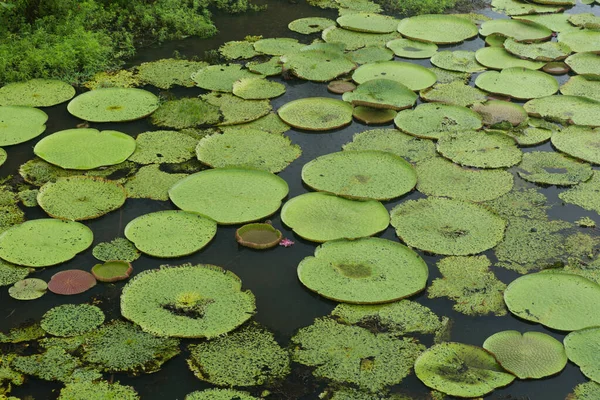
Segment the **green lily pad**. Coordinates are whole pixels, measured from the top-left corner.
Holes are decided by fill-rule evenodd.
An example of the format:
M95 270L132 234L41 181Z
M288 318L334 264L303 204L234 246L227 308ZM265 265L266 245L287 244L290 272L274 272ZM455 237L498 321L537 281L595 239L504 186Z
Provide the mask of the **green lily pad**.
M518 167L518 173L520 177L530 182L538 183L548 185L571 186L586 181L591 177L593 172L590 165L560 154L553 152L538 152L524 153L521 164Z
M234 95L246 100L257 100L275 98L285 93L285 85L278 82L269 81L263 78L258 78L255 77L251 78L244 78L233 83L233 93Z
M510 53L521 58L530 60L548 62L566 59L572 51L569 46L561 42L548 42L525 44L527 43L521 43L512 38L508 38L503 44L505 49Z
M559 33L558 37L558 41L567 44L575 53L588 52L593 52L597 53L600 52L600 30L583 30L579 31L572 31Z
M593 381L589 381L578 385L574 388L574 391L567 396L566 400L594 400L600 396L600 384Z
M377 13L383 12L381 6L369 0L335 0L340 13L343 15L344 11L348 13L364 12Z
M207 90L210 90L222 92L232 92L234 82L244 78L257 77L261 76L241 68L243 67L238 64L228 64L224 65L212 65L201 69L191 74L191 79L195 82L197 86Z
M511 126L518 126L526 122L528 118L528 114L521 105L515 103L504 101L494 100L490 100L481 104L476 104L471 109L481 115L484 125L492 127L504 127L507 123Z
M412 59L423 59L430 58L438 51L438 46L434 43L423 42L404 38L396 39L387 42L386 47L392 50L394 54L400 57Z
M352 239L369 236L384 230L389 224L389 216L387 211L381 203L373 200L365 201L351 200L324 193L305 193L289 200L283 207L281 213L281 219L288 227L292 228L297 235L307 240L318 242L324 242L337 239Z
M133 272L133 268L129 262L123 261L109 261L103 264L97 264L93 266L91 272L94 277L97 281L106 282L114 282L127 279L131 274Z
M10 83L0 88L0 106L19 106L42 107L50 107L67 101L75 96L75 89L69 84L59 80L47 79L33 79L25 82Z
M358 64L364 64L392 60L394 57L394 52L387 48L381 45L377 46L372 45L366 47L355 50L347 53L347 54L351 60Z
M434 102L466 107L479 103L485 102L488 98L486 92L463 83L464 82L458 80L445 84L437 84L430 88L421 91L420 95L422 99L428 102Z
M169 197L176 206L186 211L198 212L211 218L221 224L237 224L259 220L269 216L276 212L281 205L281 200L288 195L288 185L282 178L265 171L230 168L203 171L193 174L177 182L169 191Z
M477 62L475 58L475 52L462 50L455 51L443 51L437 53L431 57L431 62L433 65L443 69L460 72L468 72L470 73L484 71L486 68Z
M187 265L176 267L163 266L159 269L147 270L138 274L124 286L121 297L121 312L124 317L139 325L146 332L159 336L194 338L215 338L236 328L249 319L255 312L255 297L250 291L241 291L241 280L234 274L219 267L210 265Z
M596 77L600 77L600 55L593 52L584 52L580 53L577 53L570 56L564 62L576 73L580 75L592 76Z
M98 244L93 248L92 253L96 259L107 262L110 261L119 261L132 262L138 259L140 255L140 253L131 242L124 238L118 237L109 242L102 242Z
M219 47L219 53L225 58L229 60L242 59L249 59L261 54L255 50L252 42L246 41L230 41L225 43Z
M19 106L0 106L0 146L7 146L25 142L30 140L42 134L47 129L45 124L48 119L48 115L42 111L31 107Z
M472 256L468 257L445 257L436 264L443 277L432 281L427 293L429 298L449 297L454 303L453 310L466 315L479 316L491 314L499 316L507 315L507 311L503 299L503 295L506 285L498 279L490 269L491 263L486 256Z
M42 329L52 335L62 337L72 337L84 334L93 331L104 322L105 316L100 308L87 304L65 304L53 308L46 312L42 318L41 323Z
M18 356L13 359L11 363L12 368L27 375L35 376L37 378L49 381L58 381L67 382L75 370L82 365L79 359L67 353L63 349L56 347L51 347L43 353L26 356Z
M297 145L293 145L287 136L251 129L237 132L231 131L220 134L216 134L204 137L198 144L196 151L197 157L201 162L214 168L231 167L249 168L269 171L275 173L280 172L301 155L301 148Z
M463 168L449 161L439 157L433 157L417 163L416 170L418 178L417 183L417 190L429 196L447 197L476 202L493 200L509 192L513 186L513 176L509 172L501 170L479 170Z
M548 208L546 196L534 188L530 188L526 189L517 187L505 195L497 199L487 202L486 207L504 217L527 217L528 219L543 220L547 218L546 212Z
M102 381L84 381L75 381L66 383L65 387L61 389L58 399L61 400L82 400L94 398L129 400L139 400L140 396L136 392L133 387L122 385L117 382L113 383Z
M600 365L596 357L596 350L600 344L600 327L592 327L569 333L564 340L564 345L568 359L580 367L582 373L587 377L597 382L600 380Z
M550 328L565 331L572 331L600 325L600 316L594 312L600 305L600 285L586 278L574 274L551 271L525 275L518 278L509 284L504 294L505 303L513 314L525 320L539 323Z
M368 125L373 124L373 125L380 124L387 124L393 121L397 114L395 110L388 109L374 108L362 106L357 106L353 108L353 117L358 120Z
M172 100L162 103L155 113L152 114L151 121L153 125L177 129L191 128L206 125L214 124L218 122L220 118L218 106L209 103L201 99L195 98L181 98L183 99Z
M307 35L310 34L320 32L327 28L331 26L335 26L336 22L328 18L316 17L308 17L294 20L288 24L288 28L292 31Z
M497 12L505 14L509 16L519 16L531 14L558 13L564 10L564 6L554 6L525 2L518 0L492 0L492 9Z
M447 70L436 67L429 68L429 70L435 73L437 78L437 84L445 84L455 82L460 82L464 84L468 84L471 78L471 74L462 72L452 71Z
M542 69L543 71L548 73L552 75L562 75L566 74L571 70L570 68L565 62L561 61L556 61L558 62L550 62L545 65Z
M374 13L350 13L339 17L336 21L338 25L345 29L359 32L376 33L386 33L395 32L398 26L399 21L392 17Z
M592 176L589 180L580 183L576 186L566 191L559 193L559 198L566 203L574 204L587 210L595 211L600 215L600 204L597 197L600 192L600 174L594 171Z
M497 333L487 338L482 347L491 352L503 368L515 375L520 379L538 379L555 374L563 370L567 363L567 355L561 342L546 334L538 332L526 332L522 334L518 331L510 330Z
M401 36L397 33L384 33L380 34L359 32L348 30L334 26L332 26L325 29L322 33L322 39L327 43L343 43L345 46L345 50L350 51L369 46L381 46L392 40L396 39Z
M556 79L550 75L540 71L537 71L522 67L513 67L504 69L500 72L496 71L491 71L485 72L478 76L475 81L475 85L482 89L492 93L509 96L516 99L525 100L550 96L558 91L559 85Z
M18 281L24 279L28 276L31 271L29 268L14 265L3 260L0 260L0 286L7 286L12 285Z
M487 46L504 48L504 43L508 38L505 36L497 33L493 33L485 37L485 41Z
M403 19L398 26L398 31L405 37L410 39L439 44L448 44L459 43L467 39L477 36L478 32L476 25L468 20L450 15L432 14L426 14Z
M385 239L373 238L364 238L350 241L344 240L327 242L316 249L314 257L307 257L300 262L297 273L301 283L311 290L326 298L341 302L357 304L374 304L391 302L414 295L425 288L428 276L427 266L418 254L402 244Z
M162 258L180 257L194 253L207 245L212 239L216 233L217 227L216 222L199 214L182 211L166 210L143 215L134 219L126 225L124 233L126 238L134 243L137 249L146 254Z
M520 67L538 70L545 66L545 62L526 60L522 59L515 56L506 51L503 47L485 47L476 51L475 57L478 62L488 68L493 69L500 70L513 67Z
M42 329L39 323L34 322L28 323L14 327L6 334L0 332L0 343L14 343L12 344L20 343L29 342L37 340L43 340L44 336L46 336L46 332ZM0 358L0 368L3 361Z
M431 198L407 201L395 207L391 212L391 223L400 239L412 247L436 254L449 255L468 255L480 253L495 246L503 239L506 222L499 216L478 205L458 200L431 197Z
M481 23L494 19L490 17L479 13L475 13L471 12L469 13L452 13L453 16L466 19L478 25L483 24Z
M254 386L266 384L282 379L290 373L290 362L288 353L274 339L273 334L256 323L252 323L228 335L196 345L190 345L190 356L187 360L188 366L198 379L220 386Z
M247 247L261 250L271 248L277 246L283 238L282 232L275 228L269 223L250 223L252 224L247 224L237 229L235 234L236 240L240 245Z
M186 396L184 400L259 400L259 398L250 395L249 393L237 390L229 389L207 389L202 391L197 391L190 393Z
M15 264L32 267L44 267L58 264L70 260L77 254L85 250L93 243L93 232L83 224L77 222L52 219L35 219L12 227L0 235L0 258Z
M578 14L574 14L569 16L569 22L574 25L581 28L588 29L600 29L600 18L592 13L582 13Z
M504 19L498 19L485 22L480 26L479 33L483 36L487 36L491 34L501 34L509 38L512 38L519 42L533 42L546 40L552 37L552 31L544 26L534 22L522 20Z
M240 124L232 126L228 126L220 127L220 130L224 133L231 131L240 132L248 130L258 130L276 134L281 134L287 132L290 128L275 112L271 112L265 116L253 121L244 124Z
M356 64L346 55L341 50L328 48L324 49L316 48L306 48L280 57L285 69L290 71L296 76L302 79L319 82L326 82L334 79L339 76L347 73L356 68Z
M505 371L490 353L480 347L454 342L445 343L437 344L423 352L415 362L415 373L422 382L429 387L452 396L465 397L481 397L499 387L506 386L516 378Z
M194 157L194 150L198 141L188 135L174 131L150 131L141 133L136 138L136 148L133 154L128 159L140 164L167 163L178 163L186 161Z
M574 157L594 164L600 164L600 156L599 152L600 146L600 128L593 129L588 127L574 126L570 126L554 133L552 137L552 144L560 151Z
M438 140L437 145L437 151L445 157L460 165L481 168L500 168L509 167L518 164L521 160L523 154L512 137L493 131L489 132L481 131L460 131L462 132L447 133Z
M430 87L436 82L437 78L434 73L422 66L406 62L394 61L385 61L376 63L362 65L354 72L352 78L356 83L361 84L374 79L387 79L396 81L406 86L411 90L416 91Z
M69 102L67 109L72 115L81 119L91 122L122 122L135 120L143 118L151 114L159 107L159 98L150 92L141 89L129 88L101 88L82 93Z
M47 289L47 283L41 279L35 278L28 278L17 281L14 285L9 288L8 291L9 296L17 300L33 300L42 297L46 293Z
M417 177L412 165L400 157L390 153L378 151L346 151L334 153L321 156L304 165L302 169L302 179L305 184L318 191L323 191L347 198L365 200L369 199L378 200L389 200L403 195L411 191L417 183Z
M406 134L395 129L373 129L355 134L352 142L348 143L343 146L343 150L352 150L356 151L365 150L375 150L388 152L404 158L412 162L417 162L436 155L435 145L432 141L418 138Z
M344 93L342 97L344 101L349 102L356 106L365 106L373 108L400 110L412 107L417 100L418 96L411 90L403 84L394 80L386 79L372 79L358 85L354 91Z
M585 97L561 95L563 96L554 95L538 99L534 99L525 103L524 107L530 116L538 117L561 123L592 126L593 127L600 126L600 101L596 101Z
M314 366L313 375L319 378L324 378L346 386L353 384L366 391L373 392L378 392L390 385L400 383L402 379L410 374L414 361L425 347L410 338L399 338L385 333L373 333L364 328L340 324L328 318L315 319L314 324L299 330L297 334L292 337L292 346L291 350L292 360L307 366Z
M320 97L313 97L295 100L287 103L278 109L278 113L280 117L284 122L293 127L313 131L322 131L336 129L349 124L352 120L352 106L344 101L330 98Z
M208 65L206 62L198 61L192 61L177 59L162 59L160 60L143 63L136 67L137 74L137 78L144 83L149 84L162 89L168 89L174 86L194 87L194 81L190 78L191 74Z
M184 173L175 173L173 174L162 171L159 164L153 164L141 167L134 176L130 177L124 185L128 198L144 198L165 201L169 200L168 191L175 183L189 175Z
M261 39L253 43L256 51L263 54L272 55L276 55L280 56L288 53L292 53L297 51L305 45L299 43L296 39L288 38L268 38L264 39Z
M54 182L48 182L40 188L37 200L41 207L50 217L76 221L98 218L110 212L119 209L126 201L126 192L120 184L100 178L76 176L68 178L61 178Z
M252 72L266 76L274 76L282 74L282 65L280 62L280 56L275 56L270 59L266 61L253 61L246 64L246 67Z
M434 103L420 104L413 110L406 110L399 113L394 121L396 126L402 131L417 137L429 139L438 139L448 132L453 132L478 129L482 127L482 119L477 113L465 107Z
M495 132L507 135L515 140L519 146L523 147L530 146L534 146L545 142L549 140L556 129L550 129L543 127L532 126L531 119L527 122L508 130L488 130L488 132Z
M564 95L576 96L583 97L600 102L600 77L594 77L589 79L584 76L573 76L565 83L560 88L560 92Z
M271 113L272 108L268 100L245 100L228 93L222 93L212 92L200 97L205 101L214 106L218 107L223 117L222 121L218 125L222 126L242 124L256 120Z
M89 128L69 129L57 132L45 137L36 144L33 150L37 156L48 162L67 169L88 170L104 166L115 165L124 161L134 152L136 145L135 140L127 134L115 131L100 131Z

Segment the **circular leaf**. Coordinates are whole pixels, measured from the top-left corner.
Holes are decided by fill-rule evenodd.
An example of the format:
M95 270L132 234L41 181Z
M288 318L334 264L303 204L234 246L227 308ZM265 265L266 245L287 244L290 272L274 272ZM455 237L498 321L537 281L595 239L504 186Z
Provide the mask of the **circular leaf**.
M320 97L314 97L295 100L287 103L279 108L278 113L281 119L291 126L296 128L314 131L322 131L336 129L352 123L352 106L343 101L335 99Z
M69 84L59 80L45 79L33 79L25 82L10 83L0 88L0 106L4 106L8 105L13 106L48 107L56 105L67 101L75 96L75 89Z
M467 39L477 36L478 32L477 26L468 20L450 15L432 14L426 14L404 19L400 23L397 30L405 37L411 39L439 44L448 44L459 43Z
M366 64L361 66L353 73L352 78L356 83L360 84L375 79L387 79L396 81L406 86L411 90L416 91L430 87L436 82L437 78L435 74L423 66L406 62L392 61L385 61L381 62Z
M136 120L143 118L151 114L158 108L159 104L158 98L150 92L144 90L132 88L104 88L92 90L79 95L69 102L67 109L74 116L90 122L120 122Z

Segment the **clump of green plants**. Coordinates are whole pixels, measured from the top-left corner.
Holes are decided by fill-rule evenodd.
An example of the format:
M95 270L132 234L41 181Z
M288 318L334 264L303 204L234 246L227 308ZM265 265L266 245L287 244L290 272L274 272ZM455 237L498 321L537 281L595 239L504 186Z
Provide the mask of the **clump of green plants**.
M458 11L467 12L481 7L486 3L481 0L375 0L376 3L380 4L387 13L399 14L403 16L408 16L424 14L431 14L442 13L447 10L454 9Z

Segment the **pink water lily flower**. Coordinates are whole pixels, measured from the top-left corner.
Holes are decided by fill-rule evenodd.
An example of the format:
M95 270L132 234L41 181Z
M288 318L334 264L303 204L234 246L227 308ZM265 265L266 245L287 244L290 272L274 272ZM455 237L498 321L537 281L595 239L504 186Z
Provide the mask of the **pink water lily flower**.
M283 238L279 243L280 246L289 247L295 244L295 242L287 238Z

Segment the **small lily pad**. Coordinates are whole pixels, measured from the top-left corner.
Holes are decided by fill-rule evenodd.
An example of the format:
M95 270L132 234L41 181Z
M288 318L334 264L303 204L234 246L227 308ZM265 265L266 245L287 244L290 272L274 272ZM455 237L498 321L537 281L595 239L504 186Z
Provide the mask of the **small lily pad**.
M564 345L566 350L566 354L571 361L580 367L582 373L587 377L596 382L600 381L600 364L597 359L596 354L596 350L600 344L600 327L592 327L569 333L564 340Z
M67 109L74 116L90 122L122 122L135 120L143 118L153 113L159 107L159 100L155 95L150 92L141 89L129 88L102 88L89 91L79 95L69 102Z
M162 258L180 257L194 253L207 245L212 239L216 233L217 227L216 222L199 214L182 211L166 210L143 215L134 219L126 225L124 233L126 238L134 243L136 247L143 253Z
M18 281L14 283L14 285L9 288L8 291L9 296L15 299L20 300L33 300L39 298L45 294L48 286L46 282L40 279L36 278L27 278Z
M234 83L240 79L260 76L242 68L242 66L237 64L228 64L224 65L211 65L201 69L191 74L191 78L196 84L198 86L204 89L222 92L232 92Z
M518 173L521 178L531 182L549 185L570 186L586 181L591 177L593 172L590 165L560 154L553 152L541 152L536 152L525 153L521 163L518 167Z
M438 51L438 46L434 43L423 42L404 38L396 39L387 42L386 46L394 52L394 54L400 57L412 59L423 59L430 58Z
M586 75L591 76L600 77L600 55L593 52L583 52L581 53L573 54L566 59L565 62L574 72L580 75Z
M478 32L476 25L468 20L450 15L434 14L426 14L404 19L400 23L397 30L405 37L410 39L439 44L448 44L459 43L467 39L477 36Z
M344 29L336 26L332 26L325 29L322 33L322 39L327 43L343 43L345 46L345 50L349 51L373 45L378 46L384 45L391 40L399 38L401 34L395 33L382 33L382 34L358 32Z
M197 61L191 61L180 59L162 59L160 60L143 63L135 68L137 72L137 78L144 83L149 84L162 89L168 89L174 86L194 87L195 83L189 76L198 70L207 66L207 62Z
M395 32L398 26L399 21L392 17L374 13L351 13L339 17L336 21L338 25L345 29L354 31L372 33L386 33Z
M588 78L584 76L573 76L565 83L560 88L560 92L564 95L576 96L583 97L600 102L600 78L596 77L592 77Z
M538 70L545 66L545 62L526 60L522 59L515 56L506 51L503 47L485 47L476 51L475 57L478 62L488 68L492 69L501 70L506 68L517 67L530 68L528 69Z
M425 288L428 276L428 270L426 264L418 254L402 244L385 239L373 238L365 238L351 241L346 240L330 241L317 248L314 257L307 257L300 262L297 273L301 283L311 290L326 298L341 302L357 304L374 304L392 302L416 294Z
M138 259L140 255L140 253L131 242L124 238L119 237L109 242L102 242L98 244L93 248L92 253L95 258L102 261L119 261L132 262Z
M406 86L411 90L416 91L430 87L436 82L437 78L434 73L422 66L406 62L392 61L385 61L376 63L368 64L359 67L353 74L352 78L356 83L361 84L370 80L377 79L387 79L396 81Z
M28 141L42 134L47 129L45 124L48 119L48 115L42 111L31 107L19 106L0 106L0 146L8 146Z
M331 92L337 94L343 94L349 92L350 92L356 89L357 85L350 81L338 80L334 80L329 83L327 89Z
M600 18L592 13L582 13L570 15L568 19L570 23L578 27L586 29L600 29Z
M395 110L388 109L374 108L362 106L358 106L353 108L353 116L355 119L368 125L387 124L393 121L397 114Z
M336 22L332 20L327 18L317 17L308 17L294 20L288 24L288 29L299 33L308 35L309 34L320 32L327 28L331 26L335 26Z
M133 268L129 262L123 261L109 261L103 264L97 264L93 266L91 271L94 276L98 281L105 282L114 282L127 279L131 274L133 272Z
M75 96L75 89L69 84L59 80L45 79L33 79L25 82L10 83L0 88L0 106L19 106L42 107L50 107L67 101Z
M182 98L180 99L167 101L162 103L155 113L152 114L151 119L152 124L158 126L179 129L191 128L218 123L220 118L218 105L213 105L201 99L195 98Z
M517 331L511 330L499 332L487 338L483 344L483 348L491 352L503 368L515 375L520 379L538 379L555 374L563 370L567 363L567 355L561 342L546 334L539 332L526 332L522 334Z
M402 131L417 137L429 139L438 139L448 132L453 132L478 129L482 127L482 119L477 113L465 107L443 104L431 103L429 104L420 104L413 110L406 110L398 113L394 121L396 126Z
M270 59L266 61L253 61L246 64L247 68L254 73L266 76L274 76L282 74L282 65L280 62L280 56L275 56Z
M411 90L403 84L394 80L386 79L372 79L358 85L354 91L343 94L343 100L351 103L356 106L362 106L385 109L400 110L412 107L417 100L418 96Z
M431 57L431 62L433 65L443 69L460 72L468 72L470 73L484 71L486 68L477 62L475 58L475 52L462 50L455 51L442 51L437 53Z
M285 104L279 108L278 113L281 119L292 127L313 131L322 131L336 129L349 124L352 120L352 106L344 101L340 100L322 97L312 97L295 100Z
M220 113L222 114L223 118L218 125L222 126L242 124L256 120L271 113L272 108L268 100L245 100L228 93L222 93L212 92L200 97L210 104L219 108Z
M460 165L481 168L500 168L509 167L518 164L521 160L523 154L517 146L515 141L510 137L501 133L493 131L488 132L482 131L460 131L462 132L447 133L438 140L437 145L437 151L445 157Z
M261 250L271 248L277 246L283 237L281 232L270 224L266 223L253 223L244 225L236 230L236 241L243 246Z
M428 102L436 102L465 107L484 102L488 99L486 92L463 83L463 82L457 80L446 84L437 84L430 88L421 91L420 95L422 99Z
M562 75L566 74L571 70L569 66L564 62L560 61L556 62L550 62L545 65L542 69L543 71L552 75Z
M150 131L141 133L136 138L136 147L134 152L128 159L140 164L167 163L181 163L194 157L194 150L198 141L186 134L174 131Z
M44 314L41 321L41 327L48 333L55 336L64 337L72 337L84 334L93 331L104 322L105 316L101 309L95 306L87 304L64 304L51 309Z
M588 52L593 52L595 53L600 52L600 30L582 30L578 31L572 31L559 33L558 37L558 41L567 44L575 53Z
M534 98L539 98L552 95L558 91L559 87L558 81L553 77L543 72L521 67L504 68L501 72L495 71L491 71L485 72L478 76L475 82L476 86L491 93L504 95L521 100L526 100Z
M547 40L552 36L552 31L541 24L529 21L512 19L498 19L484 22L481 26L479 32L483 36L487 36L491 34L501 34L510 38L512 38L519 42L531 42Z
M519 42L510 37L503 44L505 49L510 53L524 59L547 62L561 60L567 58L571 52L570 47L561 42L547 42L527 44Z
M373 235L387 228L389 224L389 216L387 211L381 203L373 200L365 201L351 200L323 193L305 193L289 200L283 207L281 213L281 218L284 224L293 229L296 234L304 239L320 243L332 240L345 238L354 239Z
M555 122L591 126L593 127L600 126L600 101L593 100L585 97L561 95L563 96L554 95L528 101L524 106L525 110L532 116L547 119Z
M74 295L82 293L90 289L96 285L96 280L92 274L86 271L75 269L61 271L53 275L48 283L48 289L55 294L64 295Z

